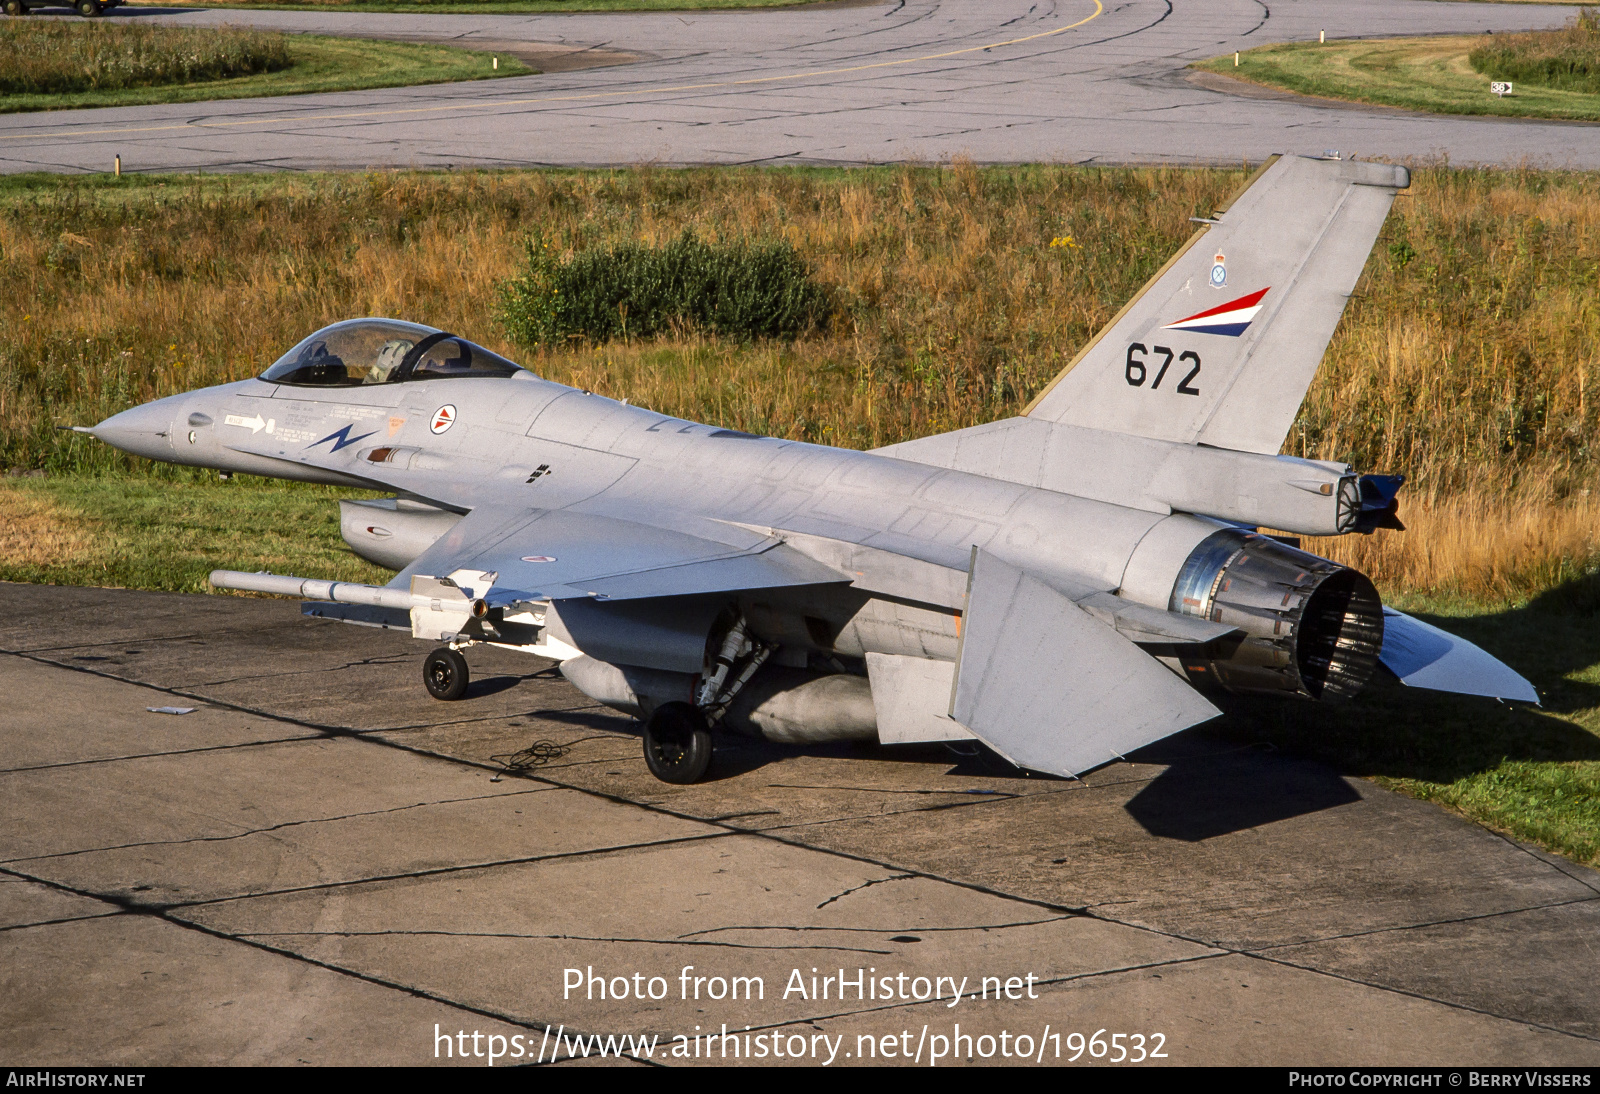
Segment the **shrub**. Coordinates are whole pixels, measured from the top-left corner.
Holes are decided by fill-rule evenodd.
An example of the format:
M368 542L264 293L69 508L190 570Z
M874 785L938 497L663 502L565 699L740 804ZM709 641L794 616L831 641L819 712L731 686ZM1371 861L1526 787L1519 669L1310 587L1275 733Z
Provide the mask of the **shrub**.
M1493 36L1483 45L1469 52L1469 61L1475 70L1492 78L1558 89L1600 94L1600 11L1584 7L1561 30Z
M155 86L215 80L285 69L293 63L283 35L231 28L184 28L46 19L8 19L0 23L0 94L67 93Z
M658 248L632 242L564 257L541 235L526 240L524 272L500 284L500 318L511 337L531 347L573 341L603 342L620 338L647 338L673 329L694 328L737 339L794 337L822 325L833 309L828 291L814 280L808 263L788 242L705 242L688 232Z

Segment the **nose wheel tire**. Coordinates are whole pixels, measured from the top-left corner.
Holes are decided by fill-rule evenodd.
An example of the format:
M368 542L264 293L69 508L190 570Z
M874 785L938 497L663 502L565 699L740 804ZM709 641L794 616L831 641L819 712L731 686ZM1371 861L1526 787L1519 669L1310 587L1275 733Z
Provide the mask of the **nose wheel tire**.
M6 15L11 16L20 16L26 14L26 9L21 0L4 0L3 5L0 5Z
M81 16L88 18L94 18L99 17L102 13L102 8L98 0L78 0L74 7Z
M712 739L704 715L688 703L672 702L659 706L645 724L643 745L646 763L651 773L661 781L674 784L689 784L700 780L708 770L712 756Z
M423 665L424 683L429 694L436 699L447 701L459 700L465 694L469 681L469 670L465 659L460 652L443 646L429 654Z

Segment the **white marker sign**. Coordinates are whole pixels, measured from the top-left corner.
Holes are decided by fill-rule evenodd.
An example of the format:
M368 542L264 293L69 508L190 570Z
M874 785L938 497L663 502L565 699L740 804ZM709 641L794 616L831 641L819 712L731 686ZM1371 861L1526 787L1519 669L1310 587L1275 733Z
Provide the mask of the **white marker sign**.
M1490 89L1492 93L1499 97L1503 97L1512 94L1514 85L1510 82L1495 81L1491 83Z

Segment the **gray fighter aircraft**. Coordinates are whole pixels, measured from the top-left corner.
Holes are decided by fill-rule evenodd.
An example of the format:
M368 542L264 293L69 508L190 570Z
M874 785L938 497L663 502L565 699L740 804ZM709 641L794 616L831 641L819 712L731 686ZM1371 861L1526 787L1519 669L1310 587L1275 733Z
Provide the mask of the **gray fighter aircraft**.
M393 492L394 498L341 502L343 538L358 555L399 572L385 587L217 570L214 586L301 596L308 615L399 629L441 645L424 660L424 684L437 699L459 699L469 680L463 649L483 642L560 661L562 674L591 698L640 718L649 770L670 783L700 779L711 757L713 729L802 743L865 738L887 743L978 739L1021 767L1065 775L1081 772L1220 713L1204 694L1220 691L1328 701L1356 694L1380 665L1415 686L1538 702L1528 682L1479 648L1383 605L1367 577L1257 530L1324 536L1395 527L1397 477L1357 474L1349 465L1277 455L1406 171L1378 164L1284 156L1269 160L1018 417L865 453L787 441L681 420L548 381L455 334L389 319L355 319L312 333L257 378L149 402L86 430L107 443L154 460Z

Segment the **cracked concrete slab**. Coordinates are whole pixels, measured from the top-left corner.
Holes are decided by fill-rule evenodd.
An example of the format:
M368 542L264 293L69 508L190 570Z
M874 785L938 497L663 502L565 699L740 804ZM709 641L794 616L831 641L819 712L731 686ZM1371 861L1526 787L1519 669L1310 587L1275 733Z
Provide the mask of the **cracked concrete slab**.
M0 709L0 771L99 761L113 758L183 752L293 738L315 737L318 732L225 709L154 694L148 689L87 673L69 672L20 657L0 654L0 687L9 695L49 696L47 707L10 704ZM194 706L193 713L182 715L151 713L149 706Z
M1062 905L1112 910L1118 919L1232 948L1272 946L1339 934L1355 921L1377 930L1592 897L1590 885L1469 822L1360 780L1341 780L1318 765L1244 753L1230 758L1238 767L1215 776L1245 794L1253 783L1264 795L1305 780L1336 780L1352 789L1352 802L1192 841L1150 833L1129 811L1129 786L1032 796L961 811L958 819L905 814L796 828L788 837L851 854L871 854L887 845L895 847L895 861L942 876L961 877ZM1003 857L990 852L998 844L1014 849Z
M0 931L46 923L114 914L120 909L105 902L13 876L0 875Z
M39 627L0 629L0 647L44 661L173 690L179 694L257 710L269 709L278 718L343 729L415 728L448 721L514 717L526 711L574 704L573 692L549 674L550 662L490 648L472 651L475 679L469 702L448 706L414 701L421 670L418 647L407 635L375 630L356 653L339 630L300 615L297 606L283 601L241 597L185 597L164 593L117 591L126 614L106 612L100 590L1 584L7 603L32 616L45 616L37 589L50 589L51 618L41 618ZM126 624L145 615L148 636L135 642ZM559 683L548 704L539 702ZM577 706L594 705L577 695ZM255 702L270 695L268 708Z
M840 1050L855 1053L860 1035L879 1037L877 1064L905 1062L883 1058L881 1037L907 1031L910 1048L917 1047L923 1030L953 1038L956 1021L972 1040L973 1063L1023 1063L1000 1056L1000 1032L1030 1036L1036 1055L1046 1026L1061 1036L1062 1063L1072 1055L1067 1037L1074 1032L1084 1037L1085 1051L1077 1063L1105 1062L1114 1051L1108 1045L1101 1061L1091 1061L1085 1042L1099 1029L1107 1043L1113 1033L1143 1033L1152 1051L1155 1032L1166 1035L1161 1050L1173 1064L1255 1066L1282 1065L1285 1044L1293 1043L1292 1059L1301 1066L1459 1065L1477 1063L1505 1066L1562 1062L1592 1066L1600 1062L1600 1044L1519 1022L1314 974L1237 954L1174 965L1084 978L1043 988L1037 1001L975 1001L950 1011L935 1004L918 1004L885 1012L818 1021L819 1031L846 1038ZM979 1058L979 1036L990 1035L990 1059ZM924 1067L933 1048L925 1041ZM1054 1041L1045 1050L1053 1063Z
M8 1063L18 1066L83 1066L298 1064L383 1064L431 1062L434 1026L526 1035L527 1031L441 1003L149 917L125 915L0 933L0 1028L4 1028Z
M975 988L986 974L1046 979L1193 958L1212 951L1169 937L1077 916L743 834L713 839L589 855L464 874L350 885L331 890L232 900L184 909L177 914L220 932L266 942L387 980L401 980L485 1010L533 1023L562 1021L587 1028L677 1031L691 1025L789 1023L861 1008L854 995L818 1000L784 992L794 972L881 969L890 975L966 977ZM665 1000L639 999L636 987L624 999L590 998L589 969L598 977L661 976L667 987ZM712 999L714 976L761 977L756 1002ZM683 1000L680 979L687 965L707 981L704 996ZM584 990L565 995L566 969L585 970Z
M21 860L13 864L18 870L76 888L124 896L155 904L174 904L327 886L377 877L394 877L451 871L488 863L507 862L705 834L708 828L549 787L456 800L395 807L351 816L285 822L234 836L212 836Z
M1404 932L1380 932L1273 949L1267 955L1285 963L1328 971L1358 981L1387 983L1416 994L1445 1000L1488 1013L1513 1012L1531 1022L1600 1039L1600 1013L1593 1005L1595 972L1600 968L1600 894L1584 901L1459 921L1426 925Z
M490 773L396 751L370 749L351 739L323 738L23 771L0 773L0 863L155 841L169 842L240 835L296 820L347 816L433 802L502 795L522 787L489 783Z

